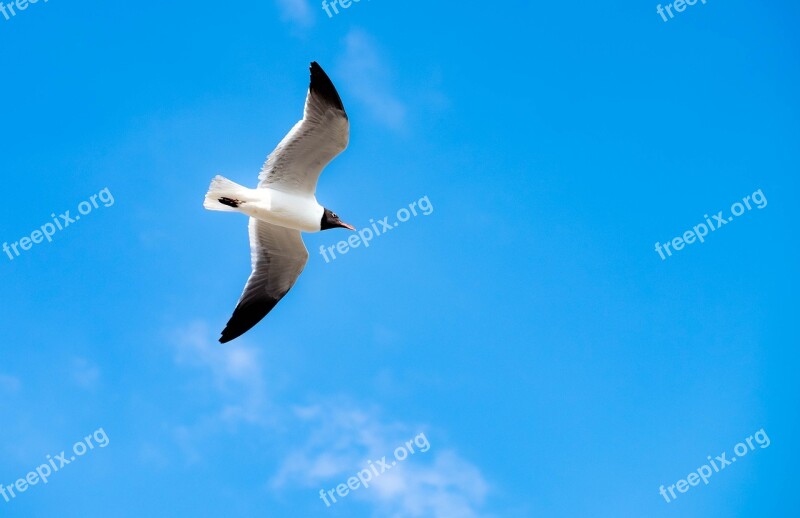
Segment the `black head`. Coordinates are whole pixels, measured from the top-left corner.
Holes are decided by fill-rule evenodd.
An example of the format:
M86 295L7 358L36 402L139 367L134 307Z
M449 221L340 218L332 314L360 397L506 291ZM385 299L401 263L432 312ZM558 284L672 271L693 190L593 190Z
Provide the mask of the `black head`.
M344 228L355 231L355 227L341 221L337 215L328 209L324 209L324 211L321 222L321 230L325 230L335 228Z

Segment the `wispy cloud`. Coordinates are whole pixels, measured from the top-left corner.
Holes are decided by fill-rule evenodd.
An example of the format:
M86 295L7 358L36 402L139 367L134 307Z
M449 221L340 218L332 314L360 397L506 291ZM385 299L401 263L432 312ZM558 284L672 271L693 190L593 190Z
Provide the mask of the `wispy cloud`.
M489 488L479 469L449 449L435 454L433 465L422 467L406 462L400 470L391 471L374 487L378 492L376 499L379 504L380 515L398 518L410 516L444 518L457 516L461 518L478 518L485 515L480 510L488 494Z
M391 92L392 77L386 65L386 60L379 55L377 43L364 30L352 29L345 38L345 49L338 68L342 71L342 77L346 78L348 90L354 94L368 109L373 117L379 122L391 129L398 130L404 129L406 117L406 106Z
M277 0L278 6L281 11L283 20L305 27L312 25L314 20L310 5L308 0Z
M218 345L204 323L195 323L178 332L174 341L175 360L178 365L198 370L208 380L204 389L212 388L222 400L222 412L201 419L193 424L172 426L173 439L189 463L202 462L205 445L226 428L219 425L227 423L247 423L263 427L263 432L271 436L270 442L284 453L269 486L277 492L296 486L308 489L308 498L317 501L320 488L333 488L365 467L368 461L392 455L396 448L426 430L422 427L382 420L380 409L349 401L342 404L342 398L325 398L317 405L292 407L278 402L268 389L260 350L237 344ZM371 505L376 516L384 517L479 518L487 515L481 512L490 489L479 469L448 447L444 439L437 441L436 436L426 433L431 445L428 451L414 455L373 480L370 487L353 492L352 498ZM147 449L153 463L161 465L165 462L158 453Z
M296 409L295 415L311 432L302 446L288 453L271 484L275 490L293 483L309 489L309 494L315 497L318 489L334 487L364 468L369 460L376 460L390 454L407 439L421 430L406 425L381 423L375 415L379 413L375 408L367 411L352 406L344 407L332 405ZM373 505L376 516L389 517L478 518L490 488L479 469L428 435L431 446L429 453L417 454L372 481L370 488L362 488L347 497L365 501ZM348 505L345 500L335 505Z

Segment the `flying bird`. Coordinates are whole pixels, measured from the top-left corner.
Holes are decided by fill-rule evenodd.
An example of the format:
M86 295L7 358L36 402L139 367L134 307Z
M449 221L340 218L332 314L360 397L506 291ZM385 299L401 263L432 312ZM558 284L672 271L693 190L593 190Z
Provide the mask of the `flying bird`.
M349 121L340 97L329 77L315 61L310 64L310 85L306 99L303 117L281 141L267 159L259 176L259 188L249 189L220 176L213 178L203 205L207 210L237 212L248 215L252 271L236 307L220 338L220 343L226 343L239 337L251 329L269 313L294 285L306 265L309 255L301 236L301 232L315 232L335 228L356 229L340 220L338 215L318 203L315 194L317 181L323 168L348 146L349 138Z

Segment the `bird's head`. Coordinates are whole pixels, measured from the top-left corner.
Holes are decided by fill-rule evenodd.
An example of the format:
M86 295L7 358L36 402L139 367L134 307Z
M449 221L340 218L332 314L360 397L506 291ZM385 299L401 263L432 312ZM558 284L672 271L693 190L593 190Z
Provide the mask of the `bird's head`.
M325 230L335 228L344 228L355 231L355 227L340 220L338 215L326 208L324 211L321 222L321 230Z

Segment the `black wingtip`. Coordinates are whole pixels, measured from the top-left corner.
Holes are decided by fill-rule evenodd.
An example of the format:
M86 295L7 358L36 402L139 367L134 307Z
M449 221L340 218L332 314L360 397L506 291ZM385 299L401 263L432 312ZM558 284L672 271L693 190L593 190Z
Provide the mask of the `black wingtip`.
M219 344L226 344L238 338L243 335L247 331L240 331L232 332L230 327L226 327L226 329L222 333L219 339Z
M226 344L238 338L254 327L257 322L249 322L242 326L240 322L230 322L223 331L218 341L222 344Z
M221 344L226 344L238 338L250 329L248 328L242 328L238 326L235 327L231 325L230 321L222 332L218 342Z
M342 101L337 91L329 77L318 63L315 61L310 64L310 91L343 112L345 111Z
M245 334L255 326L275 307L282 297L276 298L264 297L243 301L238 304L231 318L222 333L219 342L224 344L234 340Z

